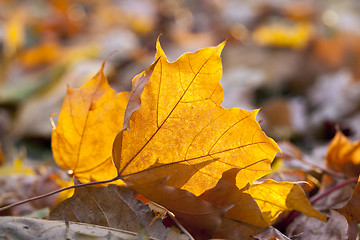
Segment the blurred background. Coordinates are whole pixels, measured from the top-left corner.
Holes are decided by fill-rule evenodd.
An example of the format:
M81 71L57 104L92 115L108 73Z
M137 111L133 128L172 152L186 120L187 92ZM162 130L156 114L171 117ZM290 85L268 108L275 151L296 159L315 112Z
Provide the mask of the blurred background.
M0 175L9 172L28 172L25 166L12 162L26 159L35 160L53 166L50 144L51 133L50 114L59 112L68 86L79 88L98 71L104 58L116 51L109 59L105 71L111 86L117 91L129 91L133 77L145 69L153 62L156 39L160 36L160 41L170 61L174 61L183 53L218 44L227 39L227 43L222 55L224 71L222 82L225 98L223 107L238 107L248 110L261 108L258 118L266 134L277 141L288 140L303 151L309 152L328 143L334 135L337 126L351 139L360 140L360 2L356 0L340 1L332 0L301 0L297 1L281 0L136 0L31 0L0 0L0 164L12 163L11 167L1 170Z

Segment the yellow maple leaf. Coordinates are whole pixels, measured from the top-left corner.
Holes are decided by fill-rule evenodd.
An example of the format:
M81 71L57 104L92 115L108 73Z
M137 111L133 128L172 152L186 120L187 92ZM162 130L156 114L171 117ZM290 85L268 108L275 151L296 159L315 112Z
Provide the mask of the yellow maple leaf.
M128 101L129 93L125 92L116 94L114 90L109 86L103 71L105 61L97 75L80 89L73 89L69 87L60 113L57 126L53 129L52 140L52 147L54 159L59 166L64 169L72 170L75 177L82 182L89 182L97 180L106 180L117 176L117 172L111 158L112 146L113 141L116 135L122 128L125 109Z
M332 169L343 173L349 177L354 177L359 176L360 172L360 141L355 142L351 143L341 131L337 131L335 136L329 145L327 154L326 159L326 163L328 167Z
M175 63L169 63L158 41L154 64L133 79L133 89L129 99L127 93L117 94L108 86L102 67L99 73L83 87L78 90L69 89L60 114L58 126L53 130L52 145L55 159L62 168L73 170L76 177L82 182L106 180L116 177L129 183L137 190L142 186L146 186L140 193L146 192L145 197L152 196L162 203L164 195L169 199L175 188L167 188L166 195L150 183L157 179L169 177L166 182L170 186L183 189L203 198L218 207L214 212L218 214L216 220L220 218L219 212L231 207L225 214L225 218L234 220L260 228L270 225L282 210L296 210L325 221L326 216L313 209L299 186L294 183L278 183L269 180L259 185L250 185L256 180L271 172L270 164L276 153L280 151L276 143L266 136L255 119L257 111L247 111L239 109L225 109L220 105L223 100L223 94L220 82L222 68L220 56L224 43L216 47L205 48L193 53L184 54ZM181 199L177 201L165 201L169 208L182 207ZM223 191L223 199L219 201L215 196ZM112 164L110 149L114 136ZM117 180L118 185L124 183ZM231 194L231 199L226 198Z
M251 185L247 191L255 200L259 207L263 215L263 219L267 222L269 226L273 223L280 213L285 210L296 210L300 211L309 217L313 217L318 219L322 221L327 221L327 216L318 211L313 208L310 203L306 197L304 192L300 186L296 183L288 182L277 182L269 179L264 182L260 184L255 184Z
M270 164L276 153L280 151L276 143L266 136L255 119L257 111L247 111L240 109L225 109L220 105L223 100L223 92L220 83L222 72L222 66L220 56L224 43L216 47L210 47L182 55L175 63L169 63L158 41L157 46L156 62L152 75L140 82L136 76L134 83L134 91L141 101L141 106L129 116L125 115L124 128L116 137L113 150L113 159L120 175L124 180L129 176L133 177L140 173L155 174L159 176L171 175L171 186L179 187L198 195L215 186L224 171L235 167L240 169L236 179L237 186L241 188L270 172ZM191 168L193 172L184 182L184 177Z

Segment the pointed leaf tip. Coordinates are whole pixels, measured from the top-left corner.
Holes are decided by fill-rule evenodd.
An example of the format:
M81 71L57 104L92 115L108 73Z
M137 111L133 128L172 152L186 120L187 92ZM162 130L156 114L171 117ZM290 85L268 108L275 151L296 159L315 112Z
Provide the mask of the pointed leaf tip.
M161 46L159 37L157 40L156 45L156 49L155 62L158 59L162 57L165 57L166 60L167 58Z

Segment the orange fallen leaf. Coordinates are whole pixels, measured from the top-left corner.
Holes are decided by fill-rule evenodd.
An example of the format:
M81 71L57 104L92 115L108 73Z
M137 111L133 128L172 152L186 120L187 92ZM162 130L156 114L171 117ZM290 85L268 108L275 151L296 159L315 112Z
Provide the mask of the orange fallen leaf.
M25 67L33 67L38 66L42 64L51 63L57 60L61 57L63 49L61 49L60 45L56 42L46 42L37 46L33 47L22 52L19 57L22 63Z
M325 65L329 68L334 69L339 69L340 67L347 66L354 76L354 80L358 79L360 74L359 69L360 43L359 42L360 38L357 34L349 32L343 32L339 31L334 34L323 36L317 36L314 40L313 52L312 55L319 61ZM331 49L331 51L328 50Z
M111 158L112 144L115 136L122 128L124 114L128 99L129 93L116 93L108 84L103 72L104 62L98 74L80 89L73 89L69 87L60 113L57 126L53 129L52 140L52 148L54 158L58 165L64 169L72 170L75 177L81 182L88 182L96 180L105 180L113 178L117 176L117 172ZM121 184L121 181L116 182Z
M346 59L346 53L348 48L348 44L347 37L343 34L337 34L335 35L331 35L331 37L325 37L319 36L314 39L313 55L316 59L325 64L330 68L335 69L341 67L344 63ZM328 50L331 49L331 51Z
M360 143L359 141L351 143L341 131L337 131L336 135L332 140L329 146L326 158L326 163L328 167L336 171L342 172L349 177L355 177L359 176L360 172Z
M135 90L139 84L143 85L140 99L141 107L130 115L125 115L124 129L117 136L114 142L113 153L113 158L119 174L123 178L146 172L150 173L156 169L158 173L171 176L172 180L171 186L182 188L198 195L215 186L220 178L223 172L235 167L241 169L236 178L237 187L241 188L270 172L270 164L276 153L280 151L275 142L263 133L255 118L258 111L247 111L239 109L225 109L220 105L223 100L223 92L220 83L222 72L222 67L220 55L224 44L199 50L197 52L184 54L175 63L169 63L158 41L157 46L156 63L153 72L147 81L133 81ZM193 174L185 183L181 176L187 172L176 171L176 165L181 163L195 169ZM173 171L168 171L168 166L174 166ZM206 162L199 168L194 167Z

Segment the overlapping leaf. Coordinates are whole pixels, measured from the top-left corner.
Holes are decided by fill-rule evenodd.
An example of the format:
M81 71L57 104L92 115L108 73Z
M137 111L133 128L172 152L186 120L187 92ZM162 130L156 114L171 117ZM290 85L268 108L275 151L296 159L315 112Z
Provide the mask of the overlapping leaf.
M124 126L128 127L119 133L114 143L114 162L118 169L119 174L124 178L155 169L159 172L166 171L165 174L172 175L172 186L180 187L198 195L215 186L224 171L235 167L241 169L236 180L239 189L270 172L269 165L279 149L275 142L264 134L255 119L257 111L247 111L239 109L226 109L219 105L223 100L223 94L220 80L222 73L222 66L220 56L224 44L199 50L195 53L189 53L182 55L175 63L169 63L158 41L156 58L157 63L152 74L147 82L138 81L134 84L136 89L139 82L144 85L140 100L141 104L140 108L129 117L129 122L125 121ZM181 163L195 169L196 165L207 161L207 165L197 168L194 174L185 182L180 178L184 172L175 171L169 172L165 166L175 165Z
M208 201L217 206L227 206L234 205L225 213L225 217L256 227L267 227L274 223L277 217L282 211L289 210L297 210L302 212L309 217L314 217L325 222L328 217L313 208L312 208L302 189L298 184L289 182L283 182L279 183L272 180L268 180L260 184L252 184L242 189L238 189L235 184L235 175L238 170L236 169L232 169L225 172L217 185L200 196L204 200Z
M211 203L216 206L221 207L227 207L231 206L231 208L226 212L225 217L233 220L247 224L249 228L259 227L263 228L268 226L268 224L265 220L261 211L257 204L251 195L245 191L249 188L249 185L242 189L238 189L236 185L236 175L239 171L239 169L231 169L223 173L222 177L219 181L215 187L205 192L201 195L199 197Z
M276 218L282 211L287 210L297 210L303 212L307 216L316 218L322 221L327 221L327 216L314 209L306 197L302 189L298 184L289 182L283 182L279 183L275 181L271 180L267 180L260 184L252 184L247 192L254 198L262 212L265 220L270 226Z
M117 176L117 171L113 164L111 156L113 140L117 133L121 130L123 122L123 117L128 100L129 93L122 93L116 94L114 90L109 86L103 72L104 62L98 74L80 89L73 89L69 87L59 116L58 123L52 134L52 147L54 158L58 165L64 169L72 170L76 178L82 182L88 182L96 180L106 180Z
M166 183L166 179L159 179L151 181L145 182L141 184L137 184L132 186L136 191L141 193L147 198L171 211L186 230L196 239L210 239L216 231L222 221L221 217L222 217L228 207L218 207L204 200L185 190L180 189L168 186Z

